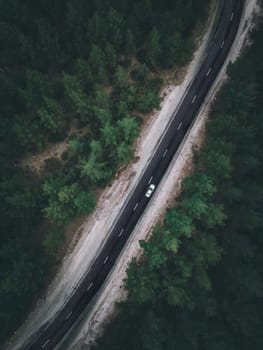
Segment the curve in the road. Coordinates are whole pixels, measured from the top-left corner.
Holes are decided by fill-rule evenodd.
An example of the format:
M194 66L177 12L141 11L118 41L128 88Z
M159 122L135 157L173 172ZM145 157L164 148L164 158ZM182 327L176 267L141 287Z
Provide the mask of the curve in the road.
M194 120L205 98L217 76L226 58L235 38L239 25L245 0L225 0L217 29L210 47L210 52L206 57L198 73L193 81L178 110L173 116L172 120L148 166L141 178L136 188L130 197L119 218L103 247L92 265L80 284L78 289L74 292L64 307L47 327L38 331L30 340L27 345L22 346L21 349L28 350L49 350L54 348L58 344L74 323L82 312L99 290L115 262L151 198L154 191L160 183L163 176L182 141ZM154 185L150 189L149 185ZM148 196L145 195L148 190Z

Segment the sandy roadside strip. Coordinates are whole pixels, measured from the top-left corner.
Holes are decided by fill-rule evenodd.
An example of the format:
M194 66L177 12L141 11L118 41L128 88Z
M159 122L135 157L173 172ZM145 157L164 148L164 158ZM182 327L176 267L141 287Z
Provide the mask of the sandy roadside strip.
M66 256L59 272L47 291L45 302L39 301L37 306L23 326L19 330L7 349L15 350L33 333L44 323L51 320L65 302L96 255L109 231L119 214L120 209L129 195L128 190L134 188L143 170L146 166L156 146L156 142L161 136L186 89L199 67L206 45L209 33L206 33L201 45L188 69L184 82L180 85L167 87L165 93L167 94L162 103L161 110L154 113L149 119L148 123L143 130L136 144L136 161L123 170L108 188L102 193L96 209L83 225L81 236L78 243L72 252ZM82 317L83 321L74 330L66 343L61 345L60 349L75 349L86 348L102 330L105 323L114 310L114 302L125 299L125 292L122 287L122 283L127 265L133 256L137 256L140 252L138 241L145 238L149 233L154 225L163 214L168 202L174 199L180 188L181 180L191 165L192 148L200 143L204 131L209 109L209 103L226 77L226 62L225 67L220 74L196 121L165 176L148 208L131 236L123 254L122 254L95 303L92 312ZM253 23L253 13L257 6L257 0L248 0L240 29L234 46L229 55L228 62L236 59L246 43L247 34Z
M211 104L214 99L216 94L227 78L226 69L229 62L234 62L249 42L248 35L254 24L253 18L255 14L259 14L260 9L257 4L258 0L247 0L246 7L237 37L226 62L206 100L196 120L177 153L158 189L154 196L154 199L146 210L146 212L137 225L122 255L115 266L114 270L108 278L100 295L95 302L92 312L88 312L82 317L82 321L79 325L58 349L73 350L88 350L90 346L103 331L104 326L108 323L114 313L115 302L124 300L126 296L126 292L123 288L123 280L126 276L126 269L133 256L139 256L141 252L138 242L151 234L151 231L155 225L163 216L166 208L176 197L180 192L182 180L191 169L192 165L192 161L193 149L199 148L204 138L205 131L205 127L209 114Z

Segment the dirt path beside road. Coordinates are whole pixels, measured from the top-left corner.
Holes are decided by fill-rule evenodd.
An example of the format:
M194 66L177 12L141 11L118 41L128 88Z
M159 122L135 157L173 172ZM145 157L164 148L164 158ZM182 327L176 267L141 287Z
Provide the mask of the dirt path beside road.
M209 33L207 33L188 68L184 81L181 85L168 85L163 93L166 95L161 105L160 111L155 111L149 119L135 145L136 150L134 162L117 174L115 180L103 192L99 199L97 207L93 214L89 216L82 226L79 240L74 249L65 258L60 270L48 290L44 301L39 301L37 306L23 326L20 328L10 344L6 349L15 350L44 323L53 318L55 314L65 302L96 255L109 231L119 214L120 210L129 194L129 190L135 187L139 178L156 147L156 142L161 136L170 120L172 114L178 105L189 83L197 71L204 52ZM107 282L89 315L83 315L83 320L72 333L69 338L60 348L64 350L69 349L87 349L91 343L103 329L103 325L107 322L114 311L114 302L125 299L126 294L122 287L123 280L127 266L132 257L140 254L139 240L144 239L150 234L152 228L162 216L169 202L173 201L180 190L181 181L190 170L192 165L192 149L199 146L204 136L206 122L211 101L214 95L226 78L227 61L221 72L196 121L174 160L155 194L154 199L146 210L144 215L136 227L127 244L125 251L119 259ZM228 62L236 59L247 42L247 35L253 23L253 14L257 7L257 0L248 0L241 26L235 44L229 55Z

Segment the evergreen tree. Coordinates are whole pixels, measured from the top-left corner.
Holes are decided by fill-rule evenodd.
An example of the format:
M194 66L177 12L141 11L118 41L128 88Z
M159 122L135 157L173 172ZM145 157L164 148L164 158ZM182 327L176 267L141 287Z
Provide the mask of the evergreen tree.
M154 67L154 68L158 66L160 58L161 51L160 42L160 37L158 32L156 28L153 28L149 34L148 40L147 40L145 48L145 60L150 66Z

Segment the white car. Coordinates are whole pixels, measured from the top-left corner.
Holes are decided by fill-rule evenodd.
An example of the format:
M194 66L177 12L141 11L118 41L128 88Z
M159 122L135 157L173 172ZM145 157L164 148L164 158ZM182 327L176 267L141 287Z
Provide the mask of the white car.
M155 189L155 185L154 184L150 184L148 188L146 193L145 194L146 197L149 198L150 198Z

